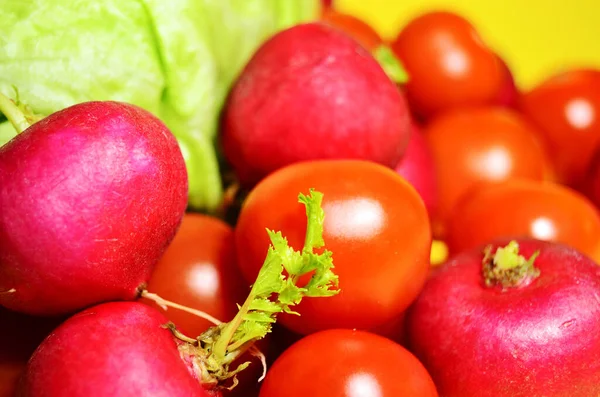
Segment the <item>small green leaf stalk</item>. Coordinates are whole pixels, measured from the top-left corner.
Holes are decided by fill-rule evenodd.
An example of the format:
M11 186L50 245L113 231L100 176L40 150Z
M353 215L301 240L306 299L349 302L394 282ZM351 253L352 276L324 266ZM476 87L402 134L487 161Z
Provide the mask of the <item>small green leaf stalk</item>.
M0 113L3 113L13 126L18 134L20 133L36 122L42 119L43 117L33 112L31 108L20 100L18 91L16 87L13 87L16 94L16 98L14 101L1 93L0 94Z
M307 227L304 246L301 251L293 250L280 232L267 231L271 241L264 263L248 296L232 321L213 326L195 339L190 338L178 332L172 324L168 326L176 337L181 341L179 349L185 360L191 362L205 388L224 388L227 379L233 379L233 388L237 383L236 375L251 363L245 362L234 366L236 359L253 346L256 341L265 337L270 331L278 313L299 314L290 309L306 297L327 297L339 294L338 277L333 271L334 266L331 252L326 250L316 254L315 250L324 247L323 234L324 213L321 207L323 195L311 189L309 195L299 194L299 202L306 207ZM308 282L303 286L298 285L300 277L311 274Z
M516 288L528 285L540 275L540 270L534 266L534 262L540 252L536 252L528 259L519 254L519 244L515 241L511 241L504 247L499 247L493 254L491 246L487 246L484 251L484 258L482 262L482 269L484 281L487 287L499 286L504 290L511 288Z
M409 76L398 57L394 53L392 49L388 45L382 44L373 50L372 54L389 77L395 84L400 85L406 84L409 80Z

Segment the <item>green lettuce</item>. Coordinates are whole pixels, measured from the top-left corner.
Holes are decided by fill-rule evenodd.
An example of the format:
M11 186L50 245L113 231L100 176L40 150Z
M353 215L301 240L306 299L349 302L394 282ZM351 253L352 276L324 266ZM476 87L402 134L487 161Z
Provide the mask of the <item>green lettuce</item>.
M0 12L0 92L14 99L17 86L21 102L28 104L35 113L46 115L76 103L91 100L119 100L139 105L161 118L177 137L185 157L190 181L189 204L196 209L210 211L218 206L223 195L215 145L219 115L230 86L256 48L275 32L295 24L317 19L320 0L23 0L4 0ZM4 121L0 126L0 146L15 134Z

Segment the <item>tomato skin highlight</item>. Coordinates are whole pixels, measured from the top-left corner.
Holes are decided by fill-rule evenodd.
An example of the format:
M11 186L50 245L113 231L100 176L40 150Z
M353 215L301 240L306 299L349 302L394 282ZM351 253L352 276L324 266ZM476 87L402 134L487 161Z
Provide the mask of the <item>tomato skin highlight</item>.
M422 364L406 349L386 338L363 331L357 331L342 329L333 329L312 334L298 341L284 352L275 362L269 371L260 392L260 397L307 397L381 396L434 397L438 395L432 380Z
M425 135L434 160L437 178L438 198L436 210L433 217L434 229L434 236L443 239L446 234L447 221L454 208L463 195L478 184L484 182L496 182L516 178L543 180L548 176L550 166L546 151L535 130L515 111L498 107L477 107L448 112L432 120L424 130Z
M421 117L428 118L442 111L458 107L489 104L496 100L504 82L504 72L494 52L487 48L470 22L455 14L447 12L430 12L415 18L404 27L391 46L402 62L410 77L405 87L410 104Z
M545 182L522 180L512 180L501 183L482 186L469 194L458 204L449 221L449 231L447 241L452 255L496 239L515 237L528 237L542 240L558 242L571 246L600 263L600 215L592 203L579 193L561 185Z
M553 76L522 96L520 106L522 111L538 128L541 134L546 140L555 166L558 182L572 186L579 187L591 161L595 149L600 146L600 70L573 70Z
M268 176L251 191L243 205L235 232L238 263L248 281L254 280L266 254L269 243L265 228L281 231L294 249L302 249L305 231L305 216L303 208L297 203L297 194L313 188L323 193L325 248L333 252L334 270L339 276L341 293L326 299L306 299L296 307L301 316L282 315L277 318L280 323L298 333L305 334L329 328L346 328L369 329L383 324L399 315L415 298L424 283L429 267L431 232L426 209L418 194L410 184L392 170L372 162L349 160L324 160L300 163L286 167Z
M483 246L464 252L452 258L443 266L435 269L419 297L408 312L406 320L409 348L423 363L433 378L440 394L446 397L584 397L600 395L600 301L597 294L600 289L600 267L576 250L559 244L534 240L519 239L520 253L526 258L540 251L534 262L541 274L528 285L503 290L499 287L486 288L482 276ZM506 245L507 241L493 244L493 248Z

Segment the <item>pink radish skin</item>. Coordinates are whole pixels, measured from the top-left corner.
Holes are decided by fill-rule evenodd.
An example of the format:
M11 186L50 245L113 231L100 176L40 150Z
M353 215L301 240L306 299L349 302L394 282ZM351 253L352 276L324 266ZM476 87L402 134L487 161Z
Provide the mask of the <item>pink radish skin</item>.
M586 194L600 211L600 146L599 146L591 162L587 175L585 179L585 183L579 190Z
M465 252L455 257L434 273L407 315L407 329L410 349L421 359L432 376L442 397L588 397L600 395L600 266L573 249L553 243L529 240L519 240L520 252L527 259L539 249L540 253L534 263L540 272L539 277L519 287L485 287L482 274L482 249Z
M134 299L149 278L153 267L174 235L187 205L187 175L183 158L175 138L163 123L148 112L132 105L114 102L89 102L73 106L53 114L28 128L0 149L0 304L11 309L37 315L52 315L70 312L104 301Z
M410 135L410 117L405 98L374 58L357 42L341 31L323 24L310 23L296 26L279 33L266 42L255 54L232 89L224 111L221 141L224 155L233 168L241 184L245 186L252 186L269 173L295 162L318 159L365 159L394 168L403 154Z
M499 106L510 108L517 108L518 103L519 101L520 93L517 87L512 73L510 69L506 63L502 58L498 57L499 63L501 67L503 74L503 82L495 100L495 104Z
M409 142L404 156L395 168L396 172L407 180L417 191L423 200L425 204L429 214L432 214L436 204L437 198L435 167L431 153L420 129L414 123L413 125Z
M28 364L17 393L21 397L104 397L108 396L131 397L147 396L158 397L216 397L221 395L203 389L199 381L193 374L193 370L182 359L177 348L177 343L171 331L161 327L169 321L156 309L137 302L110 302L89 308L71 317L54 331L35 351Z

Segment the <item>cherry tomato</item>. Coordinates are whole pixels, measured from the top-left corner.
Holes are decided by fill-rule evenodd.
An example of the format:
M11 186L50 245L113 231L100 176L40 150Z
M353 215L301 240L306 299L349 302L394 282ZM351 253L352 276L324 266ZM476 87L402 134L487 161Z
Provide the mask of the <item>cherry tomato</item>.
M592 203L581 194L569 188L554 183L524 180L512 180L506 182L481 186L464 197L454 211L449 222L448 244L453 254L477 247L496 239L526 237L562 243L570 246L600 262L600 215Z
M406 87L407 96L416 113L423 117L429 117L440 111L459 106L486 104L491 104L498 95L505 77L502 68L494 52L485 45L472 25L462 17L448 12L431 12L416 18L407 24L399 34L392 47L402 62L410 77Z
M577 187L581 183L595 150L600 144L600 70L575 70L552 77L522 96L521 104L522 111L538 128L547 141L559 182L568 185Z
M305 334L329 328L347 328L370 329L391 320L405 310L418 294L428 274L431 242L431 234L427 211L416 190L393 170L371 162L354 160L324 160L292 164L266 177L250 192L242 207L235 232L238 262L247 280L254 280L263 261L270 243L265 228L282 232L294 249L302 250L306 228L305 208L297 200L299 193L307 194L312 187L323 194L325 248L332 252L336 272L339 276L341 292L335 296L322 299L305 299L296 309L302 316L280 315L279 322L296 332Z
M163 298L188 307L203 311L222 321L229 321L234 317L238 310L236 305L243 303L250 289L236 264L233 229L221 220L210 216L196 213L186 213L175 237L156 266L148 285L148 291L157 294ZM169 308L164 314L185 334L191 337L196 337L213 325L211 322L175 308ZM240 384L231 391L224 391L224 397L242 396L249 397L254 389L259 389L256 385L262 369L259 361L247 355L240 358L239 363L251 360L251 366L240 375ZM261 350L266 350L269 341L261 340L258 346ZM150 306L155 304L144 299Z
M431 378L423 366L408 350L386 338L363 331L337 329L318 332L304 338L290 347L278 358L268 372L260 393L260 397L306 397L389 396L424 397L437 396L436 388Z
M371 51L375 49L383 43L382 39L376 31L372 27L362 20L354 16L348 14L344 14L330 8L326 8L323 12L321 19L324 22L340 29L358 41L362 46Z
M244 282L235 262L234 235L232 228L217 218L195 213L186 213L175 237L156 266L148 285L148 291L157 294L163 298L205 312L222 321L230 321L237 312L237 304L242 304L249 290L248 284ZM185 334L191 337L197 336L214 324L186 312L171 308L163 313Z
M542 180L548 173L549 166L546 152L534 130L514 111L508 109L491 107L464 109L449 112L433 120L424 131L434 159L437 177L438 197L436 211L433 217L435 236L443 238L445 234L445 225L452 210L462 196L477 183L488 181L499 181L515 178Z

